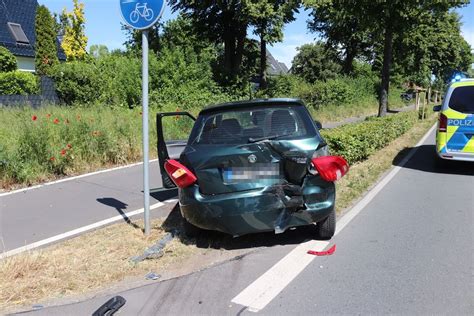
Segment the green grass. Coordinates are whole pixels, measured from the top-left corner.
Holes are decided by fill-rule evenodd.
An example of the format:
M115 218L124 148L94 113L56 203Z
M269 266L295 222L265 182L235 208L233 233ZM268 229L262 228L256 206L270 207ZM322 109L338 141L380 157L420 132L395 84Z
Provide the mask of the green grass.
M26 108L0 109L0 177L2 187L7 187L18 183L28 185L55 177L90 171L104 166L125 164L137 160L141 157L141 112L137 110L94 108L46 107L38 110ZM150 133L151 143L156 142L156 131L152 128Z
M326 105L318 109L311 107L309 109L314 119L318 120L323 123L336 122L349 118L356 117L362 117L374 115L378 114L378 102L375 96L367 96L358 100L350 104L338 105ZM389 95L389 109L398 109L409 105L401 100L400 95L403 91L402 89L392 88Z

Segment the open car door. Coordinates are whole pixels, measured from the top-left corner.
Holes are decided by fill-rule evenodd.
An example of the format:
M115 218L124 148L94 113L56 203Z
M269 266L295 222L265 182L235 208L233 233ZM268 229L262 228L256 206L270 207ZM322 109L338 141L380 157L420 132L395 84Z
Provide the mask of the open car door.
M163 113L158 113L156 121L157 129L157 148L160 170L163 186L165 188L175 188L176 186L165 171L164 165L166 161L170 159L178 160L181 154L187 145L188 139L195 122L196 118L187 112L165 112Z

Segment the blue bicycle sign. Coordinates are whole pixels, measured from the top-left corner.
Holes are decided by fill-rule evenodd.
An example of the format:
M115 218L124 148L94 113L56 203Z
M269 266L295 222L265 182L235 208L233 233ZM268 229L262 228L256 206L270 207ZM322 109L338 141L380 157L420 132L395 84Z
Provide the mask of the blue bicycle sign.
M163 12L165 1L163 0L120 0L120 5L123 21L128 25L133 28L141 30L149 28L155 24L161 16Z

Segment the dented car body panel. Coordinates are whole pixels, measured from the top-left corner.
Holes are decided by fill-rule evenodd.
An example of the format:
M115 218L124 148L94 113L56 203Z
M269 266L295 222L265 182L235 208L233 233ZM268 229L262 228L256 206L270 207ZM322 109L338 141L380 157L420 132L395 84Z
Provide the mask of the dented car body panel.
M197 177L196 183L188 187L179 189L179 200L181 212L186 221L202 229L220 231L235 236L268 231L283 232L288 228L313 224L325 219L334 211L335 199L335 183L325 181L317 174L309 172L311 161L315 156L327 154L327 146L320 134L316 124L301 101L290 99L275 99L242 102L216 106L204 110L199 114L186 146L179 157L179 161ZM162 153L164 140L158 135L161 140ZM160 157L160 163L167 157Z

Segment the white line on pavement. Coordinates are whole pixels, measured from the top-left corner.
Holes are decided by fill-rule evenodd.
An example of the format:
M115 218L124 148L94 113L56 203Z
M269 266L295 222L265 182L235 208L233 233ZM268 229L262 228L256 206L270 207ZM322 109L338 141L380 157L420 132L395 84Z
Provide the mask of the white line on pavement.
M330 243L323 241L316 241L312 240L299 245L235 297L232 299L232 303L238 304L247 307L250 312L258 312L264 308L294 279L315 259L315 256L306 254L308 250L323 251ZM358 203L338 221L335 236L339 234L374 198L395 176L413 156L417 150L427 139L435 129L436 125L434 125L402 161L399 166L393 167L390 173L385 177Z
M144 212L144 208L126 213L123 215L118 215L114 217L97 222L89 225L66 232L46 239L11 250L0 254L0 260L15 255L54 243L77 235L99 228L110 224L122 220L127 217L129 218L136 215L142 214ZM150 206L150 210L154 210L166 204L160 202Z
M41 188L43 187L61 183L79 179L91 176L119 170L126 169L138 166L143 164L143 162L139 162L141 163L136 163L128 165L102 170L98 171L77 176L70 177L50 182L21 189L16 190L8 192L0 193L0 197L11 195L28 191ZM150 161L150 163L156 162L159 160L155 159Z

